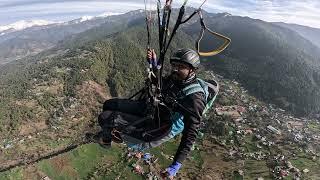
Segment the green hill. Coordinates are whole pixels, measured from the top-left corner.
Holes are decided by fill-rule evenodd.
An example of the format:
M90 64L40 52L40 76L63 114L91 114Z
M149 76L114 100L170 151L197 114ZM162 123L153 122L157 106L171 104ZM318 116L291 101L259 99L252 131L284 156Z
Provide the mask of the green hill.
M259 20L251 19L247 17L225 16L211 14L207 14L207 24L209 28L226 35L232 39L230 47L223 53L215 57L207 58L205 65L209 70L213 70L226 77L231 79L235 79L242 83L251 93L265 101L276 104L298 115L308 115L319 112L320 108L320 95L318 90L320 86L320 75L319 71L320 59L320 49L315 46L294 31L269 23ZM204 37L202 45L203 49L210 49L207 47L214 47L220 42L208 35ZM190 28L186 26L185 31L190 35L196 36L199 29L198 22Z

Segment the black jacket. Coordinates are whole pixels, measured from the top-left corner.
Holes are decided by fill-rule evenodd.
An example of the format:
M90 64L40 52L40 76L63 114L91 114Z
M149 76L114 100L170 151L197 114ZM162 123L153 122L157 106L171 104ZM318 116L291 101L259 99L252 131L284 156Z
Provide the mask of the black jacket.
M202 114L205 108L206 102L205 95L201 92L196 92L198 93L191 94L177 101L185 108L177 107L178 106L173 107L173 111L181 113L184 117L183 122L184 120L184 129L182 133L182 136L180 144L174 158L175 161L182 163L186 158L190 152L192 147L195 142L200 124ZM169 77L164 80L163 85L163 94L166 96L170 96L176 98L182 92L183 88L190 85L190 84L197 83L196 77L194 77L185 82L176 83ZM184 108L192 112L192 114L186 111Z

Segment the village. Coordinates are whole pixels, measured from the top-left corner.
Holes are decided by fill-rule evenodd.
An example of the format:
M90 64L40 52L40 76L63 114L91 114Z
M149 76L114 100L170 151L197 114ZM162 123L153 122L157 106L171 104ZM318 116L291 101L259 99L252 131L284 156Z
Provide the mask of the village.
M271 104L265 104L260 102L254 98L250 99L245 95L247 91L243 87L238 87L239 83L233 81L223 85L224 90L221 92L222 96L232 96L237 105L230 105L218 106L215 110L217 115L224 117L230 121L225 122L233 127L235 132L231 131L227 132L235 138L228 141L222 137L221 142L230 147L228 158L239 159L252 159L260 161L266 161L272 175L274 179L284 179L288 176L297 180L307 176L310 171L307 166L301 169L294 166L289 159L299 159L303 153L304 158L308 159L318 165L315 172L319 178L320 172L319 168L320 162L320 119L297 118L292 115L288 114L285 110L278 108ZM262 177L257 179L263 180Z
M194 148L197 152L203 150L203 139L207 139L225 148L224 157L224 161L241 162L234 174L240 179L247 179L253 177L260 180L264 180L267 175L259 177L255 176L251 176L247 166L247 161L262 162L268 167L268 177L275 179L315 179L320 176L320 118L298 118L291 115L284 110L276 107L275 105L263 103L252 96L248 95L248 92L235 81L224 80L220 75L216 77L221 82L220 93L214 109L210 114L206 116L202 124L202 131L199 133L198 142ZM159 179L160 165L158 161L159 155L169 161L174 157L163 152L160 154L154 154L150 152L133 152L129 149L126 153L126 162L130 162L133 173L140 175L148 179ZM4 139L0 144L0 152L4 154L8 151L14 150L18 145L40 137L42 132L38 132L35 134L11 139ZM57 129L65 128L56 125L52 126ZM63 137L57 139L57 141L63 141ZM213 153L216 150L212 149Z

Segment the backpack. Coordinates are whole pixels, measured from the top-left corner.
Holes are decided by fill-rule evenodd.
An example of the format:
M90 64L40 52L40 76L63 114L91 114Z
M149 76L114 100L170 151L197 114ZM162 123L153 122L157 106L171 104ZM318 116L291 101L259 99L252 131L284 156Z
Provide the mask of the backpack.
M215 80L205 81L199 78L197 78L197 83L192 84L186 87L182 90L182 95L178 98L183 98L191 94L198 92L203 92L205 96L206 100L206 105L204 110L202 114L202 117L206 117L208 110L212 107L215 100L217 96L219 89L219 85ZM171 118L172 124L172 128L170 132L170 137L173 137L182 132L184 128L183 116L180 112L175 112Z
M206 101L206 105L202 115L205 116L209 109L212 107L215 100L218 94L219 90L219 85L215 80L205 81L199 78L197 78L198 83L189 85L182 90L184 95L184 97L197 92L203 92L205 95Z

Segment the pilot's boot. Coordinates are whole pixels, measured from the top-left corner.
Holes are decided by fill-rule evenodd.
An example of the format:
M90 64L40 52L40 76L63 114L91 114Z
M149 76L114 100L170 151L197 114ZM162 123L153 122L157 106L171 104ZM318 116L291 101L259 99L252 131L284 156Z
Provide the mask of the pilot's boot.
M110 130L109 133L108 133L104 131L101 131L96 134L92 134L88 133L86 135L88 140L92 142L98 143L101 147L106 148L110 148L111 146L112 138Z

